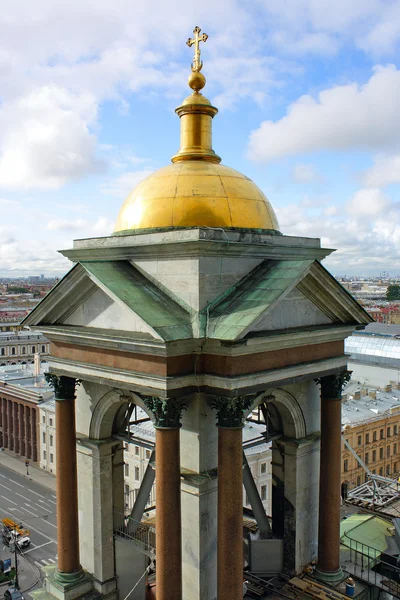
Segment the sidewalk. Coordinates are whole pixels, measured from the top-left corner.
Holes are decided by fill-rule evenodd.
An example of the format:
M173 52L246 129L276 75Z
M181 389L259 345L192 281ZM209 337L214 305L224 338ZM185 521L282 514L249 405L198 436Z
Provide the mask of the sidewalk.
M38 568L30 563L25 556L18 554L18 577L21 592L25 592L30 590L40 582L41 574ZM9 547L3 547L0 551L0 556L3 561L8 558L11 558L12 565L14 568L15 562L14 552L10 552ZM2 597L4 597L4 593L7 588L12 587L8 581L4 583L0 584L0 593Z
M0 465L4 466L23 476L27 479L42 485L53 491L56 491L56 477L44 470L37 467L30 463L28 468L29 474L27 476L27 469L25 465L25 459L19 458L5 450L0 451Z

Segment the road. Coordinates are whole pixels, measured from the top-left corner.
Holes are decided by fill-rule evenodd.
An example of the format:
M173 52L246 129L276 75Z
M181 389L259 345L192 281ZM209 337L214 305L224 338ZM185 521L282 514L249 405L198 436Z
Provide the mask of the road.
M23 553L34 568L57 563L57 547L56 540L57 536L56 515L56 497L53 491L11 470L0 464L0 518L9 517L21 523L30 530L31 545ZM3 549L3 553L8 552Z

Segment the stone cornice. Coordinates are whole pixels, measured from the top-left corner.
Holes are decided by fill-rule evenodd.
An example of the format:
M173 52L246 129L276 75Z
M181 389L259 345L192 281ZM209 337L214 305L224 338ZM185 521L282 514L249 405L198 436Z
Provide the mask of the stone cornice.
M119 350L148 355L165 356L171 357L194 353L212 354L224 356L243 356L263 352L343 340L353 332L357 325L346 325L318 326L278 333L270 332L233 343L222 343L218 340L204 339L192 339L169 342L147 339L135 339L121 332L109 330L107 331L88 328L82 328L55 326L40 326L31 328L43 332L50 341L81 345L92 347Z
M161 255L165 257L183 258L201 256L244 256L266 258L312 258L321 260L333 251L321 248L319 238L303 238L291 236L275 235L249 230L236 231L207 228L197 228L170 231L148 232L135 235L113 236L80 240L75 240L73 249L64 250L60 252L72 261L107 260L134 260L138 258L157 258Z
M237 395L238 391L246 390L246 393L251 393L252 388L263 389L291 382L308 380L345 370L347 366L347 356L341 356L332 358L310 362L279 369L273 369L256 373L230 377L223 377L211 374L178 376L174 377L159 377L138 373L72 361L60 360L50 357L49 362L49 367L52 372L62 375L72 376L110 386L116 386L127 390L134 389L141 394L166 397L201 389L213 394Z

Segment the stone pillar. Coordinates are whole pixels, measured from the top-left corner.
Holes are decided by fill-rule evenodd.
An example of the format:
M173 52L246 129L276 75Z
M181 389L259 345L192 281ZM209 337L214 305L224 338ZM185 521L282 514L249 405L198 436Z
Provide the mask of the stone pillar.
M25 432L24 425L25 421L24 416L24 405L20 403L19 408L19 430L20 448L20 452L21 456L25 456L26 452L25 437Z
M19 427L19 418L18 420L19 412L19 405L16 401L13 404L13 420L14 442L14 452L19 453L20 453Z
M243 596L243 489L242 431L245 414L254 400L254 396L242 396L233 398L216 397L211 404L217 410L218 438L218 534L217 555L218 561L217 594L218 600L242 600Z
M14 452L14 432L13 411L13 402L9 400L7 402L8 428L9 428L9 449Z
M156 578L157 600L182 600L182 552L181 529L181 494L180 471L180 437L179 433L181 412L187 406L181 399L166 399L155 397L144 397L144 402L147 408L151 411L156 429Z
M78 490L79 506L84 507L79 514L80 524L80 530L84 532L80 537L80 553L82 567L93 574L93 586L103 597L109 600L117 597L117 581L115 575L115 552L113 536L113 527L118 509L113 505L114 485L113 468L116 456L120 456L119 449L121 445L121 441L111 439L97 440L79 436L77 440L78 478ZM121 515L119 515L119 525L121 521Z
M58 555L58 569L51 577L49 574L46 584L48 591L59 598L65 599L73 588L75 598L91 589L91 582L82 569L79 556L78 504L77 485L75 411L75 391L76 379L52 374L46 374L46 379L53 387L55 392L56 408L55 416L56 424L56 450L57 488L56 492L57 500L57 533ZM32 448L34 438L32 434Z
M181 469L182 473L181 492L182 536L182 583L184 600L215 600L217 593L217 457L218 431L215 425L215 416L207 402L208 397L204 394L198 393L193 395L187 408L182 415L182 427L180 432L181 444Z
M30 415L30 408L31 407L25 406L25 417L24 421L25 435L25 453L26 457L30 459L32 457L31 448L31 442Z
M3 444L4 448L8 448L8 423L7 404L7 400L3 398L2 401L2 411L3 433Z
M37 417L37 412L36 408L32 407L31 410L31 447L32 461L37 462L38 459L37 454L37 422L36 415Z
M3 421L2 402L3 402L1 396L0 398L0 448L4 447L3 446L4 437L3 436L3 428L4 424Z
M329 583L339 582L343 575L340 565L340 501L341 471L341 395L343 385L349 380L350 375L347 371L323 377L317 381L321 386L321 434L320 467L319 512L318 547L318 562L315 576L322 581Z

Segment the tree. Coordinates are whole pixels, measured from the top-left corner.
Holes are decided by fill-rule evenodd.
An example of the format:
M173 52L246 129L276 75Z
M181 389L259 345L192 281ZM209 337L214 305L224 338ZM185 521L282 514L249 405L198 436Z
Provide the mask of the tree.
M394 284L388 286L386 294L386 299L389 301L396 300L400 300L400 285Z

